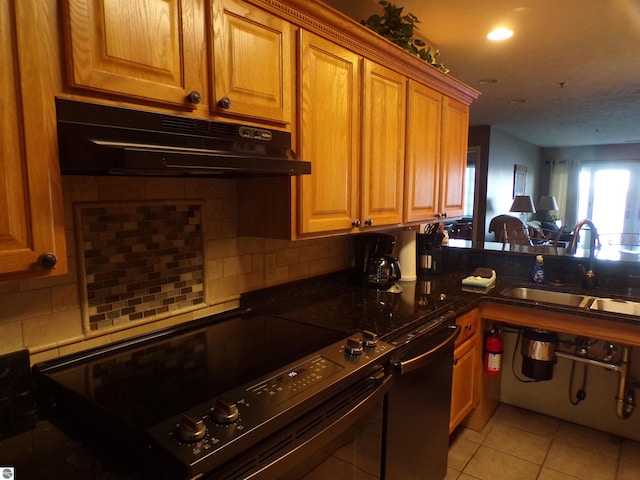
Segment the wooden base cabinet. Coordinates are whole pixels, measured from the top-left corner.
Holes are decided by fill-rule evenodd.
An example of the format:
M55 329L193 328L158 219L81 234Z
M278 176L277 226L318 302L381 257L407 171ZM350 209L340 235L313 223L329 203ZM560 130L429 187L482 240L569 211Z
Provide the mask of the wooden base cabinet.
M481 372L482 340L482 335L480 331L480 318L478 310L473 310L460 316L455 322L461 327L461 333L456 341L454 353L454 363L452 384L451 405L449 431L452 432L478 404L478 383Z

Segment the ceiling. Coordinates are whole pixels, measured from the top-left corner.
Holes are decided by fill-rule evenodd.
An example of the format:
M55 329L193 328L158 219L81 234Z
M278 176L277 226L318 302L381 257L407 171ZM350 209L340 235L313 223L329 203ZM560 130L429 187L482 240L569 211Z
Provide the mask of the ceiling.
M610 144L640 143L640 0L394 0L395 5L404 7L404 13L413 13L419 20L419 33L440 49L442 63L451 70L449 74L480 91L482 95L472 104L470 125L489 125L542 148ZM510 27L515 33L510 39L500 42L486 40L486 34L498 25ZM372 13L382 13L377 0L373 0ZM496 79L498 83L480 84L483 79Z

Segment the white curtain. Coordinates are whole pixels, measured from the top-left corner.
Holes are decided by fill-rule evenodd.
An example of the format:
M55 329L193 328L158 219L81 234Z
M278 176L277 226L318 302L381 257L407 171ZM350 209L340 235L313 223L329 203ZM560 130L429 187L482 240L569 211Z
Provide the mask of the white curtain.
M564 225L572 226L577 223L578 193L579 189L578 180L579 167L576 162L570 161L552 161L549 170L549 193L555 196L558 206L558 211L557 215Z

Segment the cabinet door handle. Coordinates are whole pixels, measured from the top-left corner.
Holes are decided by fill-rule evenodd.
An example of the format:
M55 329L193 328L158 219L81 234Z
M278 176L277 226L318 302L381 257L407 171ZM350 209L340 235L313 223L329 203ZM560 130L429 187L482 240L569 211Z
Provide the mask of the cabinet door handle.
M465 330L469 331L472 330L472 326L471 324L467 324L466 326L465 324Z
M229 97L222 97L218 102L218 104L221 108L226 109L230 109L231 107L231 101Z
M189 103L196 104L200 104L202 100L202 98L201 94L197 91L191 91L187 96L187 100Z
M357 219L352 222L352 227L357 228L359 228L361 225L361 221L358 219Z
M45 253L39 256L37 263L40 267L47 270L51 270L54 269L57 263L57 258L54 254L50 253Z
M373 224L373 220L370 218L366 220L365 221L365 225L370 226L374 225Z

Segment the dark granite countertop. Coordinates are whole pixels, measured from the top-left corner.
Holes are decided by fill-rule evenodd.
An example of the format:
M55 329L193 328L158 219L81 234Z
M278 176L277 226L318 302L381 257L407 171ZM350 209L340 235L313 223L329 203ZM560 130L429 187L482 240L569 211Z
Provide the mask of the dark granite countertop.
M468 273L453 272L421 277L413 282L400 282L403 291L397 295L356 286L343 274L298 283L305 287L300 290L292 289L291 285L272 288L250 294L243 298L243 306L252 306L256 311L286 316L291 319L324 325L343 330L348 334L365 329L376 331L383 338L401 334L417 324L443 311L463 312L484 301L490 301L560 312L586 315L605 320L631 321L623 316L559 306L538 305L504 296L500 292L511 286L528 283L520 278L512 278L499 274L495 287L485 293L464 291L461 287L461 281ZM17 479L24 480L55 479L134 480L147 477L143 472L135 470L135 465L121 454L108 451L93 438L69 426L53 412L41 410L36 415L33 424L21 432L0 439L0 467L13 467ZM565 285L558 288L575 291L574 286Z
M47 414L42 414L28 430L13 435L0 441L0 472L4 466L13 468L14 476L16 480L141 480L151 478L143 471L139 470L136 462L126 458L120 453L106 451L104 445L99 445L93 440L74 430L69 430L63 421ZM12 480L11 476L2 477Z

